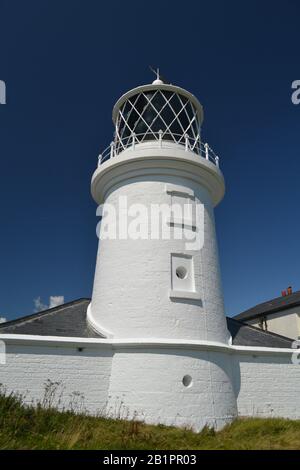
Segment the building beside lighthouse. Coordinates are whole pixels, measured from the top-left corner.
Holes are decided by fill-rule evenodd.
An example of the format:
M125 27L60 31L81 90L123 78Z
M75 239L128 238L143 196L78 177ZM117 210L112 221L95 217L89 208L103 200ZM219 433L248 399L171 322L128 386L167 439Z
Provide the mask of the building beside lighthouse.
M67 406L70 393L81 392L87 412L104 414L111 417L135 418L149 423L191 427L198 431L206 425L220 428L238 416L277 416L300 419L299 405L300 369L292 340L225 316L218 255L214 209L222 200L225 190L224 178L220 168L222 162L202 139L201 132L203 109L196 97L182 88L164 83L158 77L152 84L141 86L127 92L118 100L113 110L114 140L100 156L91 183L92 196L99 207L100 223L98 229L99 241L92 298L79 300L0 325L0 339L6 347L6 363L0 366L0 382L7 390L23 393L28 401L41 399L46 381L60 383L64 389L60 406Z

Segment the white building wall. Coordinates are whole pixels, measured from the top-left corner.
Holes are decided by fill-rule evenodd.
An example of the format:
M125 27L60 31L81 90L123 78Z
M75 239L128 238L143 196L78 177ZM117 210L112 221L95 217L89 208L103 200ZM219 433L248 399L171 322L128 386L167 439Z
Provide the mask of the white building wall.
M21 393L27 403L43 399L46 381L59 382L58 397L63 392L60 403L53 403L59 407L69 407L75 391L85 396L83 405L90 414L103 414L118 418L137 418L149 423L191 427L198 431L206 424L219 428L237 416L281 417L300 420L300 365L291 363L293 350L237 347L210 343L178 344L172 343L161 345L139 341L135 343L119 344L105 340L93 340L94 344L78 344L84 351L78 351L76 343L64 345L52 339L52 344L35 344L29 341L23 343L8 341L7 346L6 364L0 364L0 383L9 391ZM186 388L182 382L185 376L191 376L191 384Z
M293 419L300 419L300 365L293 364L291 360L292 354L283 354L265 355L256 352L248 355L242 354L238 354L234 356L235 368L235 385L237 393L237 397L238 411L240 416L282 417Z
M55 405L62 392L60 407L69 407L72 398L76 400L74 393L79 392L83 397L83 406L91 413L96 414L106 408L107 394L110 378L112 354L110 350L86 347L80 353L76 347L63 346L55 347L35 345L6 344L6 364L0 364L0 383L8 392L12 391L23 394L25 403L30 403L34 400L41 401L45 395L45 385L47 381L58 382ZM82 402L78 396L77 401Z
M296 306L282 311L271 314L266 314L267 330L274 333L294 339L298 339L300 335L300 306ZM259 319L255 319L247 322L257 327L260 327Z

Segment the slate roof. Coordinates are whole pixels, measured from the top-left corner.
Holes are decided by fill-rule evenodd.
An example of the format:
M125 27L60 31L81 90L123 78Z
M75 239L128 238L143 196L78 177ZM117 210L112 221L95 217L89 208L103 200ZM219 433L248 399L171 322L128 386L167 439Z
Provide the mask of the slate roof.
M300 290L286 296L281 296L257 305L233 317L237 320L246 321L252 319L261 317L267 314L273 313L287 309L296 306L300 306Z
M230 333L232 337L232 345L245 346L270 347L277 348L291 348L293 340L291 339L277 334L262 330L259 328L247 324L237 320L234 318L227 317L227 326Z
M0 334L19 334L30 335L53 336L60 336L84 338L102 338L88 326L86 319L86 311L91 299L83 298L47 310L4 323L0 323ZM234 345L285 348L291 347L292 340L276 334L264 331L232 318L227 317L227 326L232 336Z
M4 334L16 334L50 336L60 336L73 337L94 338L101 337L88 326L86 319L86 314L90 299L83 298L37 313L0 324L0 333Z

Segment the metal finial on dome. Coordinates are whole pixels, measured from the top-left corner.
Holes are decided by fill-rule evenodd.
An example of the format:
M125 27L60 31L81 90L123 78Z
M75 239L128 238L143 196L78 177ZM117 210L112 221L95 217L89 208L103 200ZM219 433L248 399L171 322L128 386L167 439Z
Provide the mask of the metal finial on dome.
M156 70L150 66L149 65L150 70L156 75L156 79L151 83L156 85L159 84L160 84L160 85L164 83L162 79L161 78L159 70L159 68L156 68Z
M162 85L164 82L160 79L155 79L152 83L152 84L156 85L160 84L158 85Z

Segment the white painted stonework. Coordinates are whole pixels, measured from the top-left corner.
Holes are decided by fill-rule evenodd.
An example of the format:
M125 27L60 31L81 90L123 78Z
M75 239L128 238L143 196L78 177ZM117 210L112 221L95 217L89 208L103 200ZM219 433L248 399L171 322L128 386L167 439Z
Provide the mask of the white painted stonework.
M101 413L112 417L135 418L150 423L191 427L197 431L208 425L219 429L239 415L299 417L300 401L300 366L291 363L293 350L233 346L227 327L224 311L214 216L214 208L223 198L225 188L223 176L218 166L218 158L210 162L207 145L204 157L189 147L189 138L184 134L182 143L163 141L159 131L159 138L135 143L135 135L131 136L133 144L116 153L114 149L119 145L118 113L128 98L135 96L136 90L132 90L119 100L114 110L117 140L112 144L111 158L99 165L92 178L92 195L98 204L110 204L116 208L123 197L129 206L139 203L150 212L152 204L199 204L204 209L202 214L191 211L184 222L192 230L204 230L204 244L199 247L187 248L185 239L163 238L131 239L100 239L97 257L92 300L87 312L89 326L106 339L71 338L2 334L0 338L5 341L7 352L6 365L0 365L0 382L10 391L25 393L27 402L41 398L45 382L49 380L61 382L65 388L60 406L68 406L67 396L78 391L84 395L84 405L89 413ZM196 115L200 126L203 115L201 104L190 93L177 87L156 82L152 85L137 88L138 93L156 90L180 93L193 104L193 120ZM168 221L173 230L183 222L174 217ZM117 228L119 232L121 215L117 214Z
M300 385L300 364L293 364L291 360L291 353L286 353L282 352L275 355L272 351L267 354L262 354L258 351L251 355L243 353L235 356L235 385L237 392L237 401L239 414L243 416L280 417L292 419L300 419L300 399L299 395Z
M184 222L192 229L204 232L204 245L190 249L185 239L164 238L154 239L150 236L146 239L101 239L98 251L92 301L88 311L88 320L95 330L110 338L131 340L135 339L160 341L160 347L131 347L124 350L116 350L113 357L109 393L108 408L114 411L116 403L119 399L130 414L134 413L150 422L192 426L198 430L207 423L220 427L238 415L233 387L230 357L216 352L196 351L187 346L183 348L178 345L182 341L211 341L226 345L230 342L224 311L214 219L214 207L224 196L224 178L216 165L179 144L151 139L125 149L114 158L109 159L98 167L92 178L92 194L98 204L108 204L117 207L121 198L125 198L128 206L139 203L151 214L151 204L163 205L188 204L191 209ZM202 106L186 91L184 95L193 101L202 121ZM203 209L203 225L193 206L200 205ZM115 120L124 99L114 108ZM174 226L183 222L173 219L168 222ZM167 340L175 340L171 350ZM121 222L117 220L117 234ZM182 383L191 380L187 386ZM150 226L145 229L150 234Z
M186 152L177 147L173 151L155 148L155 154L152 141L149 149L147 144L126 151L111 161L106 162L97 169L92 179L92 193L99 204L104 201L117 207L120 197L126 196L128 204L140 203L150 210L150 204L171 204L171 196L167 185L173 184L183 192L193 192L195 201L204 205L204 245L201 250L187 251L185 247L186 240L162 239L133 240L129 238L122 240L101 240L98 252L93 294L89 317L96 330L100 332L110 332L116 338L148 337L155 338L204 339L228 342L229 336L226 325L222 295L214 220L212 194L215 199L222 197L224 190L223 178L219 170L211 163L190 152ZM192 256L195 288L180 299L170 298L172 287L172 256Z
M42 399L45 383L48 379L61 382L65 388L60 406L68 406L72 393L78 391L84 395L84 406L89 413L129 419L134 418L147 422L190 427L197 431L206 424L219 428L236 416L252 416L300 418L300 366L292 363L291 358L295 351L291 349L257 348L226 345L216 342L167 340L163 341L145 340L118 340L66 338L3 334L0 338L7 343L7 363L0 366L0 381L8 390L25 394L27 402ZM185 376L190 376L192 382L186 387L182 381Z

